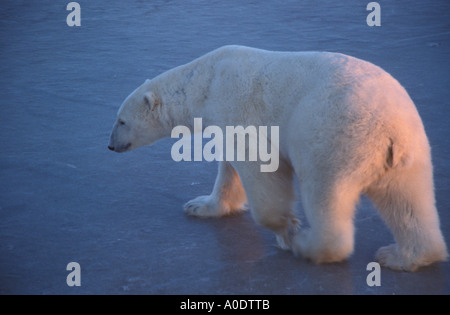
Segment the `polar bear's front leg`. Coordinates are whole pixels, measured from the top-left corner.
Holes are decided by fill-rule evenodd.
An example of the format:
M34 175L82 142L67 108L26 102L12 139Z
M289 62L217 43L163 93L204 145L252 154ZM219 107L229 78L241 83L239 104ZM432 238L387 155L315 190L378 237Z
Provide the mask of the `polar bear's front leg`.
M229 162L223 161L225 162L219 162L219 170L212 193L210 195L200 196L188 202L184 206L185 212L190 215L201 217L218 217L245 210L246 195L239 176L233 167Z

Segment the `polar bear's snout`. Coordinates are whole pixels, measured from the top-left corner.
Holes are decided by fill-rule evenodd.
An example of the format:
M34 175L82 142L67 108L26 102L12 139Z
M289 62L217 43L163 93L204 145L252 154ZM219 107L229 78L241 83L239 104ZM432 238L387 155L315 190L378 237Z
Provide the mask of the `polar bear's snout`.
M108 149L112 151L119 152L117 153L125 152L131 147L131 143L129 143L127 144L122 146L116 147L109 145L108 144Z
M109 146L108 144L108 149L112 151L120 153L123 152L127 151L131 146L131 143L128 143L124 145L114 145L112 141L111 140Z
M114 151L116 150L115 137L116 139L115 135L116 131L116 126L115 124L111 133L109 142L108 147L109 150Z
M129 150L131 146L131 142L125 143L126 144L121 144L116 141L114 141L114 134L112 134L110 139L110 143L108 145L108 149L115 152L122 153L120 152L125 152Z
M124 152L129 150L131 146L131 140L130 142L129 132L128 128L119 128L123 125L119 123L115 123L115 124L112 131L110 136L110 140L108 145L108 149L112 151L120 153L120 152ZM120 129L127 129L125 130L118 130Z

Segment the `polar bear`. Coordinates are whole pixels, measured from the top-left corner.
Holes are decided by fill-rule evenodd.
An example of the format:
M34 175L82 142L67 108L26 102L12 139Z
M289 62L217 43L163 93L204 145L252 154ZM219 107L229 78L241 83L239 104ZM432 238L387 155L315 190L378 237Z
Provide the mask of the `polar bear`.
M188 214L200 217L217 217L242 211L248 205L256 222L274 232L279 246L316 263L338 262L346 259L352 254L354 246L354 216L356 204L361 194L365 194L371 199L394 236L395 244L380 248L375 257L383 266L398 270L414 271L419 267L446 260L447 248L440 230L439 218L435 205L430 148L421 119L412 101L403 87L386 72L371 63L342 54L325 52L274 52L240 46L225 46L209 53L187 64L175 68L146 81L127 97L120 108L112 132L108 149L118 152L125 152L170 136L174 126L183 125L192 129L194 117L202 117L204 125L229 126L279 126L279 168L274 172L261 172L258 161L239 162L226 160L219 163L219 171L211 194L188 201L184 208ZM302 204L310 227L301 227L293 212L294 192L293 177L298 177Z

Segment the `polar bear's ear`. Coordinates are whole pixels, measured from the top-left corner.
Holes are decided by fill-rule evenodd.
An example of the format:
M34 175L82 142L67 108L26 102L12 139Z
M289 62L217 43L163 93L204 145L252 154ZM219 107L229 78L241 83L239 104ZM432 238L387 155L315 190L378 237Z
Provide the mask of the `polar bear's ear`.
M161 105L160 99L152 92L148 92L144 94L144 100L149 107L151 111L154 111L157 107Z

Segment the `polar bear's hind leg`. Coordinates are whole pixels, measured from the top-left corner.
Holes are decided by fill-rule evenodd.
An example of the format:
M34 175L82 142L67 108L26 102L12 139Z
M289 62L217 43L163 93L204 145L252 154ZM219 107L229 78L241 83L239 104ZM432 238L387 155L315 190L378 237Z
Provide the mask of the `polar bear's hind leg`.
M414 271L420 267L428 265L434 262L446 260L447 256L446 246L440 230L438 214L435 205L432 178L432 169L430 161L415 161L409 168L402 167L390 169L388 173L378 182L371 186L367 193L377 207L381 215L393 234L396 243L379 249L375 258L384 266L395 270Z

